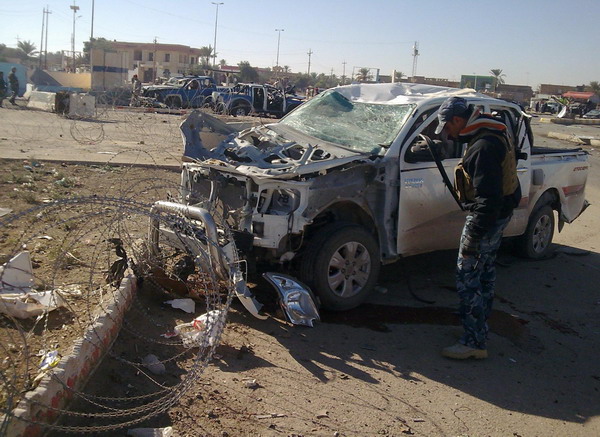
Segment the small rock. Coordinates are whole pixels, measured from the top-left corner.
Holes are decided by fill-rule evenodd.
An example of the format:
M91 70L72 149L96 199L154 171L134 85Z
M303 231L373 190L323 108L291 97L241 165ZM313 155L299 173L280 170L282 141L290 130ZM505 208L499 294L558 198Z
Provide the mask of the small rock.
M152 373L156 375L163 375L166 371L165 365L153 354L150 354L143 358L142 364Z

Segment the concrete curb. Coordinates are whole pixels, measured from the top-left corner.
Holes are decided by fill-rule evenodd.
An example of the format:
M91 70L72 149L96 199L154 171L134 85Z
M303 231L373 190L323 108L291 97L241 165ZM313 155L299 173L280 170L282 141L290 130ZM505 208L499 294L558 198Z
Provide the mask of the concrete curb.
M556 132L548 132L547 136L550 138L553 138L571 142L582 145L589 145L600 146L600 140L590 137L580 136L573 134L567 134Z
M552 118L549 120L553 123L563 125L591 125L600 126L600 119L587 119L579 118L575 119L563 118Z
M62 358L57 367L43 378L37 388L27 393L14 410L7 428L7 435L12 436L35 437L42 436L46 431L45 427L39 424L53 424L59 419L58 409L64 409L73 397L73 391L81 390L89 377L99 364L116 339L122 324L125 313L129 307L137 290L135 275L130 275L123 280L119 289L114 295L114 300L106 306L106 311L98 317L94 323L87 328L82 338L75 342L69 355Z

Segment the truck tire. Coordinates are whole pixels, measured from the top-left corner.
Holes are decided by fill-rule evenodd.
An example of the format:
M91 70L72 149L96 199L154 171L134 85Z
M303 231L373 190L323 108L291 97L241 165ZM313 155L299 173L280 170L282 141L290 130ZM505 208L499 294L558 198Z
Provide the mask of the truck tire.
M323 308L336 311L348 310L358 306L365 300L376 284L380 268L380 260L379 247L375 237L359 225L334 223L319 230L311 239L302 255L300 269L300 277L320 299Z
M165 101L165 104L168 108L175 109L181 108L181 102L179 99L172 97L167 97Z
M248 106L244 105L237 105L233 106L230 112L232 116L245 116L249 114L250 113L250 109Z
M546 203L536 208L530 217L525 233L519 237L517 243L518 251L522 256L533 259L542 259L548 257L552 250L551 245L554 233L555 223L554 212L550 205Z

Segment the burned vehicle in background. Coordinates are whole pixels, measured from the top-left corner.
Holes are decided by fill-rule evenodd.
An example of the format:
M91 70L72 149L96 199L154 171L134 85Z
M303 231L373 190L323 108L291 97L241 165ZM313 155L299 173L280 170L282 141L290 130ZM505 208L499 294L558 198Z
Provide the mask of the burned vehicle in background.
M273 116L279 118L287 114L299 106L304 102L304 98L295 94L290 90L284 91L271 85L251 84L240 83L228 89L213 92L212 99L216 113L237 116L243 116L251 114L255 114L265 116Z
M363 302L376 284L381 264L392 263L401 257L457 247L465 213L456 204L440 174L441 166L451 179L454 168L461 158L465 145L435 135L438 108L448 96L461 95L480 110L493 114L507 124L510 136L519 156L518 173L523 193L523 199L505 233L506 237L517 237L517 247L526 257L541 258L549 254L557 213L559 227L574 220L586 206L584 192L588 169L587 154L579 149L534 148L528 117L517 105L478 94L473 91L413 84L361 84L334 88L315 97L276 123L254 127L238 133L214 118L195 112L182 124L186 161L182 167L180 202L183 207L193 208L208 204L207 210L218 210L232 231L242 257L259 272L272 268L296 276L313 291L323 307L334 310L353 308ZM203 127L222 137L211 145L201 140ZM431 153L420 153L423 141L430 147L440 148L436 162Z
M154 100L165 105L170 108L198 108L212 105L212 93L217 90L226 88L218 88L213 78L209 76L188 76L190 77L173 78L164 84L158 85L147 85L142 88L142 97Z

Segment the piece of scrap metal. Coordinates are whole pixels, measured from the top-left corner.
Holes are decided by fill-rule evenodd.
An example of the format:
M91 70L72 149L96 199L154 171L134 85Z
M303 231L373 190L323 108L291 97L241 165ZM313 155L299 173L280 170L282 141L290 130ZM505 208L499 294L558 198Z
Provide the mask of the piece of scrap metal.
M312 292L308 287L289 275L271 272L263 273L263 277L267 280L274 286L278 293L280 298L280 304L289 321L294 324L313 327L313 320L320 321L320 316Z

